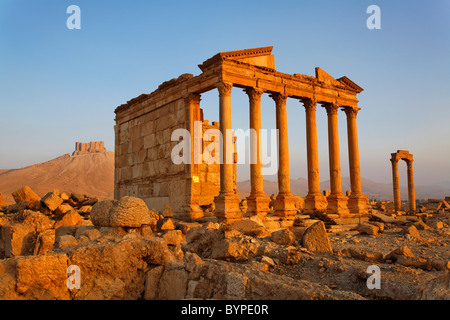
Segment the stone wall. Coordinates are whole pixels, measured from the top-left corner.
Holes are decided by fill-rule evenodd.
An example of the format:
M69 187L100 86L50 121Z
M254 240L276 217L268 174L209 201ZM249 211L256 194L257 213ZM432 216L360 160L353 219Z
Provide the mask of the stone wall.
M147 112L131 119L121 119L120 114L117 115L115 130L116 134L115 167L115 198L119 199L126 195L142 198L150 208L161 210L165 204L169 204L173 207L175 212L180 213L182 207L186 200L188 189L186 185L190 181L189 164L174 164L171 159L171 151L178 141L171 141L172 132L177 128L186 128L189 120L185 111L186 107L185 99L178 99L158 107L154 106Z

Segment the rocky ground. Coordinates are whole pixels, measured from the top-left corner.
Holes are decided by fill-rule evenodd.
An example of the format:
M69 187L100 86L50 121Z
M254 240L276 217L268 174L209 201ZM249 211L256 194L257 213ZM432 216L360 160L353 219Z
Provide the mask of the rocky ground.
M0 207L0 299L258 299L324 299L347 300L382 299L450 299L450 214L449 210L423 211L416 215L398 215L372 210L369 222L338 232L331 232L328 225L314 217L302 214L300 209L294 220L286 221L270 214L266 218L250 217L230 223L219 222L210 211L198 221L188 222L174 218L169 205L161 212L150 210L142 200L134 197L124 197L119 201L109 200L101 201L84 195L54 191L41 198L25 186L12 194L17 204ZM372 274L369 268L379 268L379 273Z

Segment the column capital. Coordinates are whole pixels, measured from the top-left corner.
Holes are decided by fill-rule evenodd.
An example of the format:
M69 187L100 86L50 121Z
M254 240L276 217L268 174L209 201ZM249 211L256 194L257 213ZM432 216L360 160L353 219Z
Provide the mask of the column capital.
M317 100L313 98L303 97L301 99L300 97L300 102L303 103L304 106L306 111L309 110L314 112L316 110Z
M276 92L269 95L276 103L278 106L281 103L285 103L288 97L289 96L283 93Z
M261 96L264 92L262 89L258 88L250 87L248 87L244 89L244 91L248 96L250 101L253 101L260 100Z
M412 159L404 159L405 163L406 161L407 167L412 167L413 163L414 160Z
M397 165L398 165L399 159L395 158L391 158L390 160L392 164Z
M337 114L337 112L340 106L336 103L324 102L319 103L325 108L328 115L332 115Z
M342 109L346 114L348 118L356 118L358 111L362 109L361 108L346 106L341 106Z
M219 95L230 95L232 90L233 84L234 83L226 82L221 82L216 86L219 92Z

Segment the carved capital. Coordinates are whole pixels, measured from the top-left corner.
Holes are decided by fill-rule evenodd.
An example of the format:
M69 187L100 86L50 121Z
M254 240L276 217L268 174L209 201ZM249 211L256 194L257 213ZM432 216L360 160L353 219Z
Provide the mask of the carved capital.
M225 95L230 95L232 90L233 84L229 82L222 82L218 84L217 87L220 96Z
M342 109L346 114L348 118L356 118L358 111L362 109L355 107L343 106Z
M257 101L261 99L261 95L262 95L264 91L258 88L249 87L249 88L244 89L244 91L248 96L250 101Z
M336 103L331 103L325 102L320 104L326 109L327 115L333 115L337 114L338 108L339 110L339 105Z
M277 107L278 106L282 104L285 104L288 97L286 94L278 93L273 93L269 95L276 103Z
M390 160L393 166L398 166L399 159L392 157Z
M408 170L409 169L412 169L413 165L413 160L411 159L404 159L407 165Z
M314 99L303 97L299 99L303 104L305 108L305 111L310 111L315 112L316 110L317 101Z

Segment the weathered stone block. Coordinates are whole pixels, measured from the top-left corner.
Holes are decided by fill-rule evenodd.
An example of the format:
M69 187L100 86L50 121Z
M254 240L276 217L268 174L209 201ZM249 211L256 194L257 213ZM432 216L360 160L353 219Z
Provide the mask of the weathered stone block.
M377 235L379 230L379 227L375 225L367 223L360 223L356 228L356 230L360 231L361 233L365 233L369 235Z
M74 236L70 235L64 235L56 237L55 244L55 248L59 248L59 249L63 248L70 247L78 245L78 241Z
M63 200L57 195L53 192L49 192L41 199L41 203L42 201L51 211L55 211L63 202Z
M289 246L295 243L295 237L293 233L290 230L286 229L282 229L271 233L271 240L276 243L281 245L288 246Z
M186 295L186 290L187 286L188 278L187 272L183 269L168 269L166 268L163 273L160 279L159 284L159 290L158 297L159 299L176 300L184 299Z
M32 253L35 246L36 239L35 226L29 224L17 223L10 223L2 226L1 230L2 234L2 239L4 243L5 257L11 257L25 255Z
M164 270L164 266L158 266L153 268L148 271L146 277L145 288L144 299L147 300L153 300L157 298L158 294L158 290L160 279Z
M93 224L98 227L109 227L110 225L110 216L109 211L113 206L117 204L117 200L105 200L97 203L92 207L90 215L90 218Z
M312 225L304 232L301 243L302 243L302 246L312 252L325 253L333 253L333 251L326 231L324 223L322 221L318 221Z
M28 294L40 299L69 299L70 297L66 284L68 276L66 272L67 268L67 263L68 257L64 254L60 254L56 255L47 255L23 258L17 261L17 280L16 291L26 296Z
M28 186L25 186L20 189L12 193L12 195L16 203L34 201L38 201L42 199Z
M113 227L139 227L146 224L151 224L153 219L150 215L150 211L143 200L139 198L131 197L127 196L122 198L118 203L110 207L109 211L110 219L110 225Z
M34 250L33 254L36 255L42 255L53 249L55 241L55 230L53 229L49 229L39 233L36 241Z
M78 212L74 210L71 210L63 216L61 220L57 221L55 225L55 228L57 228L61 226L73 226L77 225L81 223L82 219Z
M143 139L144 149L149 149L154 147L157 146L157 142L156 135L154 134L145 135Z
M141 132L142 136L146 137L145 136L153 134L155 132L155 128L154 121L150 120L147 120L142 126ZM145 139L144 140L145 142Z

